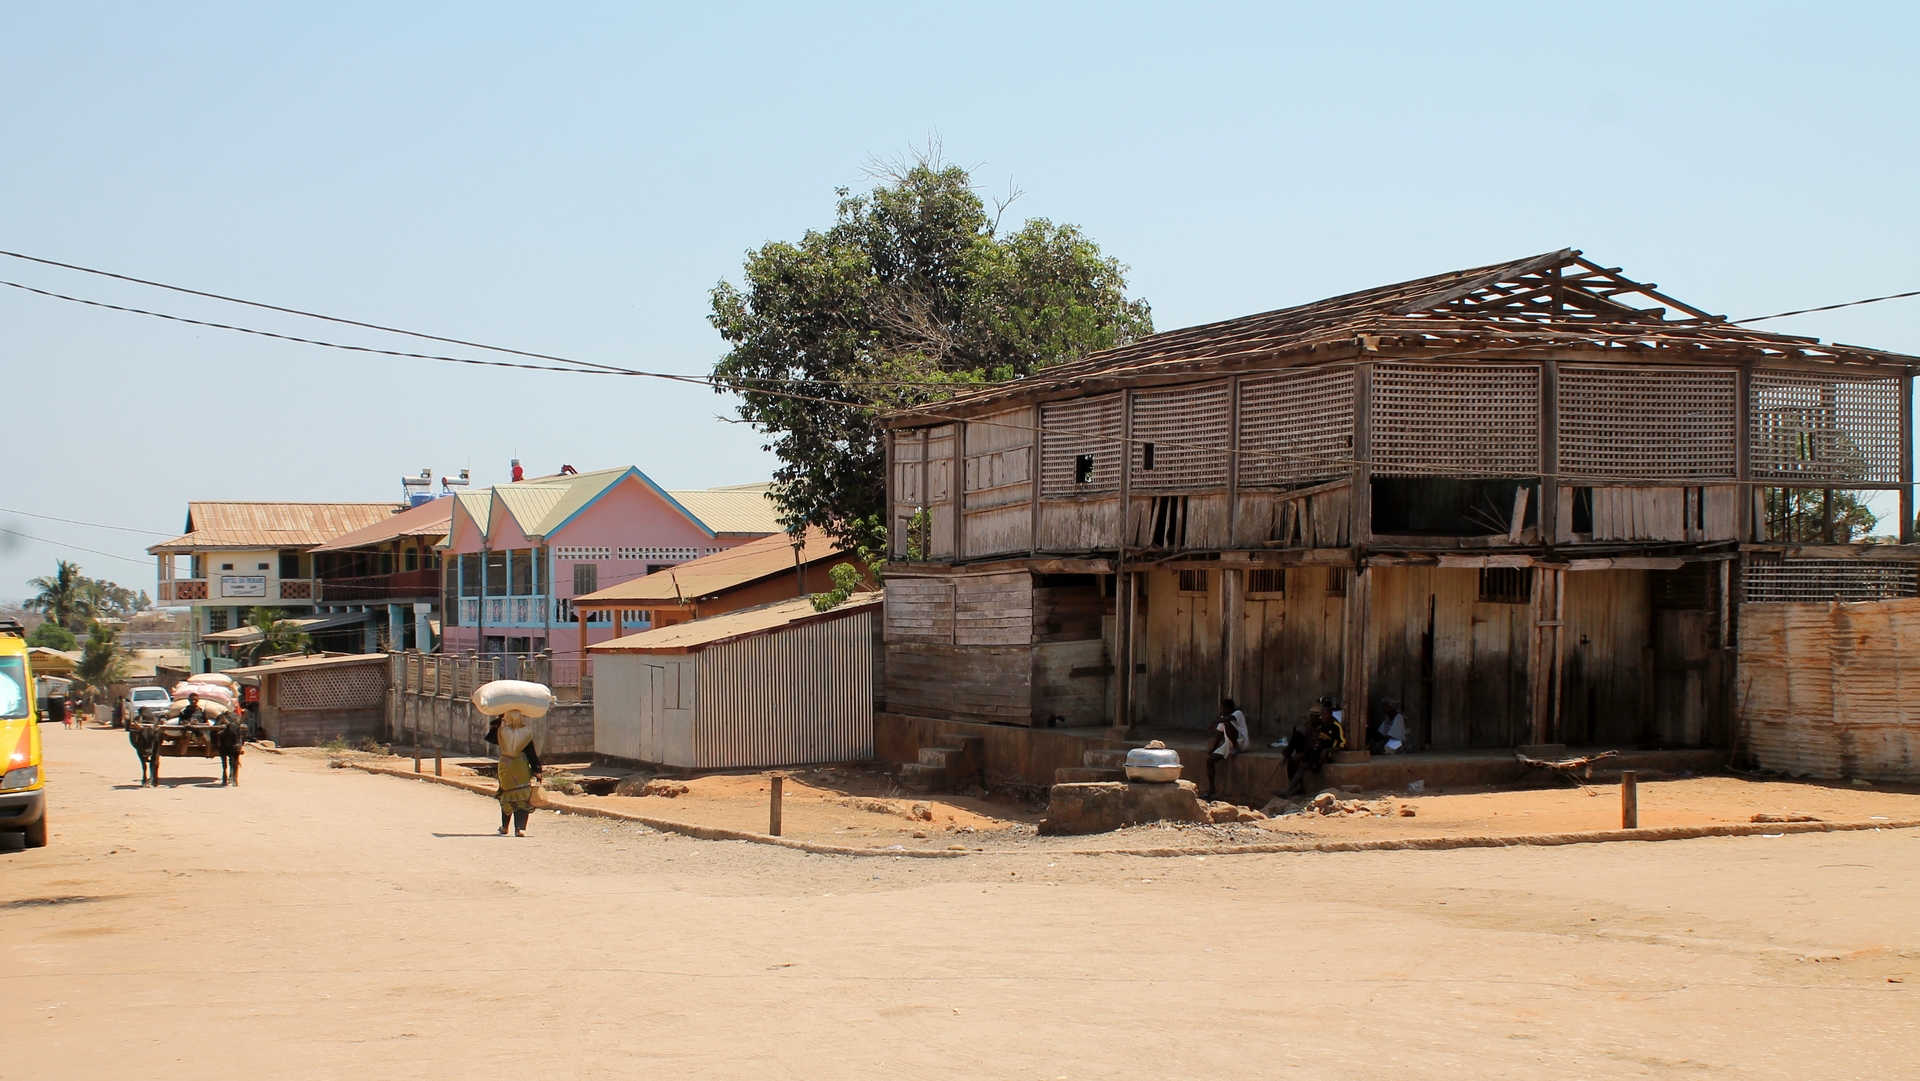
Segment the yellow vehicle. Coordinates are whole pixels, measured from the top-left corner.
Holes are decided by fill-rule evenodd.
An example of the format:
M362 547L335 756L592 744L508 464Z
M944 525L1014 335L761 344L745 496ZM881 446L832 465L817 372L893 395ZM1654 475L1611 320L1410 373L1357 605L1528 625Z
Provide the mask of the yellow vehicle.
M0 831L24 832L27 848L45 847L48 839L41 742L35 711L34 684L28 658L24 630L17 621L0 621L0 757L0 807Z

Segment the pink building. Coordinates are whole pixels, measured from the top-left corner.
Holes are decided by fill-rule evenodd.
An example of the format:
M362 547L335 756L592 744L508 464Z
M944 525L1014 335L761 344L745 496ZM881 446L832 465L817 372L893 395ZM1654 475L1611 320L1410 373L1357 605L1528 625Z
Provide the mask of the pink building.
M442 652L533 653L551 649L556 657L578 658L582 644L571 599L781 530L765 483L694 491L665 491L633 466L536 478L456 494L447 538L442 544ZM591 612L585 625L590 643L613 638L612 612ZM643 613L622 614L626 628L648 625Z

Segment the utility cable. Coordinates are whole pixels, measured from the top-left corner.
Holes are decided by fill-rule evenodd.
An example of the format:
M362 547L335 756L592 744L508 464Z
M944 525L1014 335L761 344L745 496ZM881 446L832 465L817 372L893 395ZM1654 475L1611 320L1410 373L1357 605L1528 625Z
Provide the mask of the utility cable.
M71 549L105 557L118 559L146 566L153 566L150 559L138 559L114 553L102 551L30 535L0 526L0 533L4 533L27 540Z
M177 534L81 521L34 513L16 509L0 507L0 513L16 514L51 521L84 526L164 537L171 537Z

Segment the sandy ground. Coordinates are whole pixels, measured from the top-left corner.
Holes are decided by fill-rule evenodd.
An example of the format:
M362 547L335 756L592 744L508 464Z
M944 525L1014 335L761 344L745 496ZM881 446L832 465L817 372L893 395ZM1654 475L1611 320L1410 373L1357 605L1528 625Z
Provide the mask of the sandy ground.
M1398 792L1340 793L1343 802L1363 804L1364 812L1334 815L1292 814L1229 826L1145 826L1093 837L1040 838L1034 832L1045 811L1016 800L904 793L892 778L867 769L796 770L784 787L783 837L852 847L989 850L1065 850L1216 846L1278 842L1372 840L1412 837L1503 836L1619 829L1621 822L1619 787L1559 781L1547 788L1408 793ZM1920 821L1920 793L1794 781L1759 781L1722 776L1659 780L1639 785L1639 826L1650 829L1753 822L1754 815L1808 816L1827 822ZM769 788L766 774L714 775L664 783L685 791L673 796L562 798L556 803L608 808L644 817L758 833L767 830ZM361 755L333 756L311 748L285 752L318 760L337 757L411 770L412 760ZM443 764L448 775L482 780L455 759Z
M701 842L606 820L540 814L527 840L497 838L492 804L457 790L254 752L240 789L209 787L212 763L174 762L167 788L137 789L135 762L118 732L49 730L53 845L0 853L5 1041L0 1076L191 1078L607 1077L838 1078L1646 1077L1833 1078L1910 1076L1920 1036L1920 830L1515 849L1154 858L1027 853L942 860L822 856L737 842Z

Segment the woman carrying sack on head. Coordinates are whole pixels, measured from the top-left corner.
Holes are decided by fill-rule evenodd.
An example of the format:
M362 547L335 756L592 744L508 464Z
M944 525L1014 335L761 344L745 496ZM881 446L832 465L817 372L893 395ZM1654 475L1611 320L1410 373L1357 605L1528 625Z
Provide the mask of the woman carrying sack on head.
M499 835L506 836L511 818L514 836L523 837L533 804L533 784L542 767L533 741L533 732L524 715L517 711L511 711L493 719L485 736L486 742L496 744L500 752L497 774L501 819Z
M498 679L476 689L471 699L475 708L492 719L484 739L499 748L497 776L501 816L500 835L506 835L511 821L515 836L522 837L535 800L534 782L542 768L533 740L533 730L528 718L543 716L551 706L553 697L550 689L542 684Z

